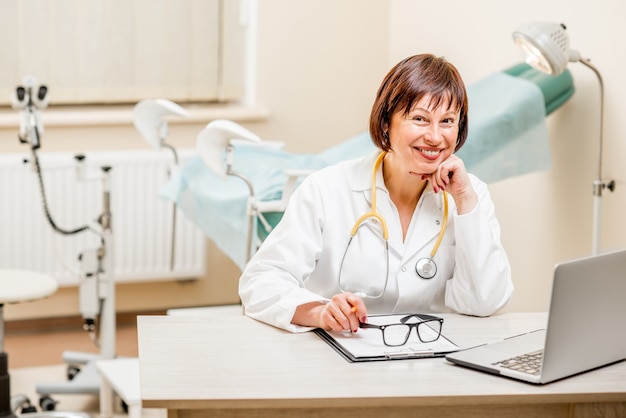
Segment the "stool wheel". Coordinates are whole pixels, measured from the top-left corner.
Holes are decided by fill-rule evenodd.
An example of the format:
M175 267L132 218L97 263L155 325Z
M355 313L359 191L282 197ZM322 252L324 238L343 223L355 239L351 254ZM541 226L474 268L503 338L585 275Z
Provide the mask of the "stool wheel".
M31 404L30 400L26 395L22 394L15 394L10 397L11 411L15 413L19 410L22 413L30 413L37 412L37 409Z
M56 401L46 394L45 396L40 397L39 402L40 407L42 411L54 411L56 407L57 401Z
M72 380L76 377L75 376L79 374L81 370L80 367L73 365L69 365L67 368L67 374L66 372L67 379L71 381Z
M21 410L21 412L22 414L33 413L37 412L37 410L35 406L29 404L28 406L24 406Z

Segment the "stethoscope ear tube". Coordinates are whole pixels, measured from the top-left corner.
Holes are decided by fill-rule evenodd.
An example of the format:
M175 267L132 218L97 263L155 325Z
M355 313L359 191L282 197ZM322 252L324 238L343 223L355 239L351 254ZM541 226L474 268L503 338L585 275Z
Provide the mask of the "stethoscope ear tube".
M361 297L378 298L382 297L386 290L389 279L389 261L388 228L385 220L376 210L376 174L387 152L382 152L377 158L374 164L372 172L371 210L358 218L351 231L350 237L343 255L339 269L338 276L338 287L343 292L341 279L345 258L353 238L366 219L371 218L378 220L381 223L385 245L386 261L386 274L384 286L381 292L374 296L365 295L363 292L357 292ZM448 217L448 198L447 193L443 190L443 201L444 205L442 226L438 237L429 256L421 259L417 261L415 268L417 275L423 279L432 279L437 274L437 267L434 258L438 250L446 230Z
M446 230L448 217L448 200L447 193L443 190L443 202L444 200L443 219L441 229L438 237L429 257L418 260L415 267L416 273L423 279L431 279L437 274L437 266L434 260L434 257L438 250Z

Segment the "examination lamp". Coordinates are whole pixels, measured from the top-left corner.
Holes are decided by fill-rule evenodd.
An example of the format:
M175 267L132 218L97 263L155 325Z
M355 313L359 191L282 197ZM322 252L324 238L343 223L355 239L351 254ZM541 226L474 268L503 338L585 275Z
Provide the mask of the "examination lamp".
M603 118L604 87L602 78L596 67L592 65L589 59L583 58L577 50L570 49L568 36L565 25L548 22L536 22L523 25L513 32L512 37L518 47L522 50L526 57L526 62L534 68L547 74L556 76L563 72L569 62L579 62L591 69L597 77L599 83L600 103L600 115L598 153L597 178L593 183L593 194L594 198L593 217L592 256L598 254L599 250L601 230L601 214L602 192L605 187L612 191L615 187L615 181L603 182L602 177Z

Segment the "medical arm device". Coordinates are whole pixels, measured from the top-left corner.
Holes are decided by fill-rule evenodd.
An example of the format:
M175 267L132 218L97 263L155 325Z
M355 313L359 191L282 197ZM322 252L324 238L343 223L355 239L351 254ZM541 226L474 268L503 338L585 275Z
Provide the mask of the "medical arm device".
M43 125L41 120L40 111L48 106L47 86L43 85L37 86L37 80L31 76L26 76L23 80L23 85L17 86L11 98L12 107L20 112L20 127L18 137L21 143L30 143L33 150L40 148L40 137L43 133Z
M31 164L39 180L42 202L47 220L54 231L64 235L73 235L88 231L97 234L100 244L96 249L84 250L78 257L80 269L79 296L79 309L84 321L83 326L100 351L99 357L89 354L70 352L64 353L64 360L71 364L85 364L96 358L115 358L115 294L112 225L112 217L110 207L110 174L111 167L101 167L101 174L91 177L85 173L84 156L78 154L75 158L77 166L77 179L81 181L100 180L102 185L102 212L96 220L96 226L88 224L71 229L62 228L54 220L49 210L38 153L41 146L41 136L44 131L40 111L48 105L47 86L38 86L35 77L27 76L15 90L12 99L12 104L15 109L20 111L20 125L18 138L21 143L30 145L32 156ZM54 410L56 402L48 396L53 393L93 393L99 390L100 379L94 364L88 365L81 370L74 366L68 367L68 378L72 381L37 385L37 392L41 395L40 405L43 410ZM84 372L86 377L77 378L77 374Z
M189 117L189 113L183 108L177 104L167 99L146 99L137 103L134 107L134 125L136 129L149 145L158 150L164 148L170 150L173 156L174 165L170 170L168 174L170 178L179 165L178 153L174 147L166 142L168 134L168 122L164 119L168 115L174 115L182 117ZM177 207L175 203L172 203L172 222L170 248L170 269L173 270L175 265L175 251L176 219Z
M225 120L217 120L209 123L198 135L196 144L199 154L207 166L215 172L220 178L224 179L228 176L232 176L240 178L245 184L248 189L249 193L247 208L247 243L245 255L246 261L250 259L252 250L254 221L254 200L255 194L253 185L246 175L233 169L234 149L234 145L233 140L247 141L259 144L262 140L256 135L239 125L231 121ZM221 155L225 151L225 158Z

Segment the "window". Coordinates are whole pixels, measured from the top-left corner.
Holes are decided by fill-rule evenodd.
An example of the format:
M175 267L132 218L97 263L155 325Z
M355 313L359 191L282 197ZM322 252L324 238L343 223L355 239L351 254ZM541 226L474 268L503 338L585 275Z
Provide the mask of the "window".
M0 54L3 69L0 73L0 104L9 105L11 92L28 74L49 87L51 104L85 104L134 103L144 98L164 97L179 102L220 102L237 101L244 96L245 25L241 20L241 8L245 1L217 0L3 0L0 4L0 31L3 42Z

